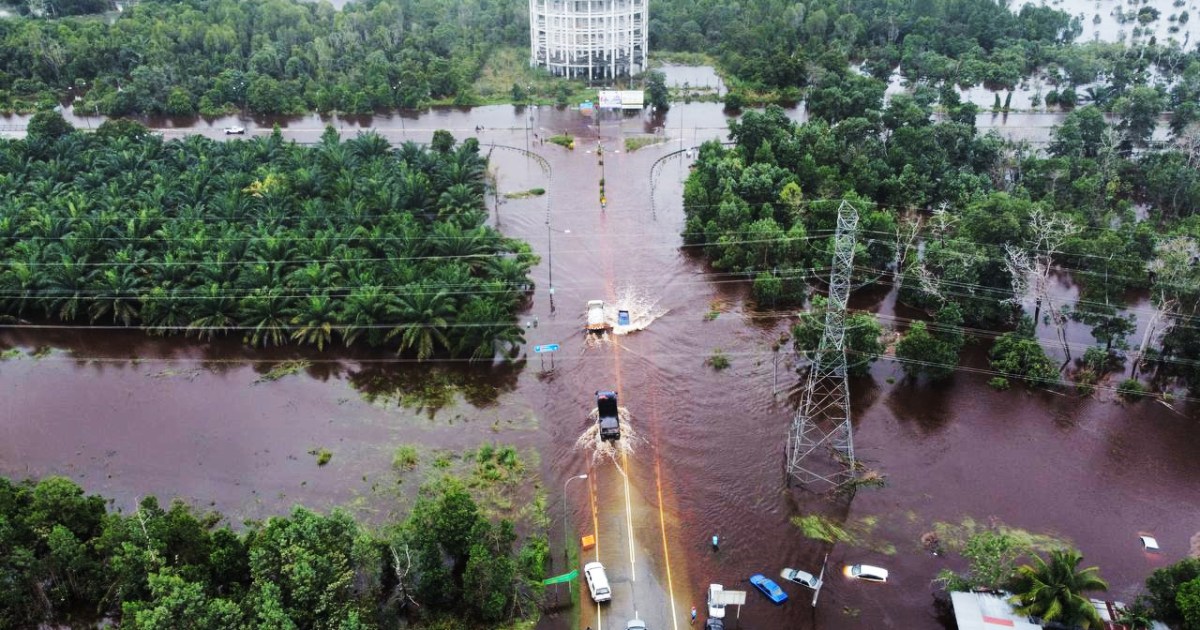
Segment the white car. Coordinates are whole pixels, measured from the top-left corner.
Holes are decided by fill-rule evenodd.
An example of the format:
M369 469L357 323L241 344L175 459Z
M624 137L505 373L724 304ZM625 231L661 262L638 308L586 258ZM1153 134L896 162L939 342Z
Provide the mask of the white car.
M586 330L593 332L603 332L609 328L605 318L604 302L601 300L592 300L587 302L587 317Z
M647 630L647 627L643 621L639 619L634 619L627 622L626 630Z
M801 570L789 568L786 568L781 571L780 575L782 579L816 590L821 586L821 580L809 573Z
M226 135L241 135L245 133L245 127L234 126L236 127L228 127L223 130Z
M882 568L863 564L857 564L855 565L846 565L843 571L846 576L854 579L878 582L886 582L888 578L888 571Z
M603 565L599 562L592 562L584 565L584 573L586 581L588 585L590 594L593 600L598 603L609 601L612 599L612 592Z
M707 604L708 618L723 619L725 615L725 604L721 603L714 603L715 598L714 595L723 591L723 586L719 584L710 584L708 591L708 599Z

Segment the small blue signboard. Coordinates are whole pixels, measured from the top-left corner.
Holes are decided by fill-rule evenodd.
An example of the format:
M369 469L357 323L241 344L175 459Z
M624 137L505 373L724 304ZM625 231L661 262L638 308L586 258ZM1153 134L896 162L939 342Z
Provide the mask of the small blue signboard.
M618 310L618 325L625 326L629 326L630 322L629 310Z
M560 346L559 344L546 344L542 345L534 345L534 353L544 353L553 352L559 350Z

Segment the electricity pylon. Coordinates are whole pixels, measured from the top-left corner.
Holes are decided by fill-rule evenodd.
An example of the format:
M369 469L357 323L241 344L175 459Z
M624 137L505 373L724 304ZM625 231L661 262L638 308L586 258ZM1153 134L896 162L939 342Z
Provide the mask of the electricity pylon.
M855 467L845 346L846 336L845 318L853 263L858 214L852 205L843 200L838 210L824 331L809 371L802 403L795 416L789 434L787 453L787 474L806 486L823 484L835 489L855 479Z

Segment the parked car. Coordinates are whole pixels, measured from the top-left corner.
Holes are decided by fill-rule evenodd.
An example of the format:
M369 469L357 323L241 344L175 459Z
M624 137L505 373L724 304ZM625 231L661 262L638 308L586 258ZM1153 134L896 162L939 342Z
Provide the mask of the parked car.
M755 574L750 577L750 583L775 604L781 604L787 601L788 596L775 582L761 574Z
M818 589L821 584L821 580L809 573L801 570L789 568L786 568L781 571L780 575L782 579L787 580L814 590Z
M711 618L711 617L706 620L705 625L705 630L724 630L723 620L716 618Z
M635 618L635 619L628 621L626 625L626 630L647 630L647 627L643 621Z
M226 135L241 135L245 133L245 127L236 126L234 127L228 127L223 130Z
M606 575L603 565L599 562L592 562L584 565L584 573L586 581L588 585L590 594L593 600L598 603L610 601L612 597L611 588Z
M714 602L714 594L723 592L723 586L719 584L710 584L708 591L707 609L709 618L724 618L725 614L725 604Z
M882 568L864 564L846 565L843 571L846 576L854 579L877 582L886 582L888 577L888 571Z

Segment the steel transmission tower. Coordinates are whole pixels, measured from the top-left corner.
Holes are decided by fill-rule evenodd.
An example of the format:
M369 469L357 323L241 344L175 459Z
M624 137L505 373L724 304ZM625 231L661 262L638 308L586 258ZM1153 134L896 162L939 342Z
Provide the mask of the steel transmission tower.
M823 334L808 375L802 403L793 420L787 447L787 474L805 485L826 484L832 489L854 480L855 469L845 346L846 334L845 319L853 262L858 213L852 205L843 201L838 209L828 300Z

